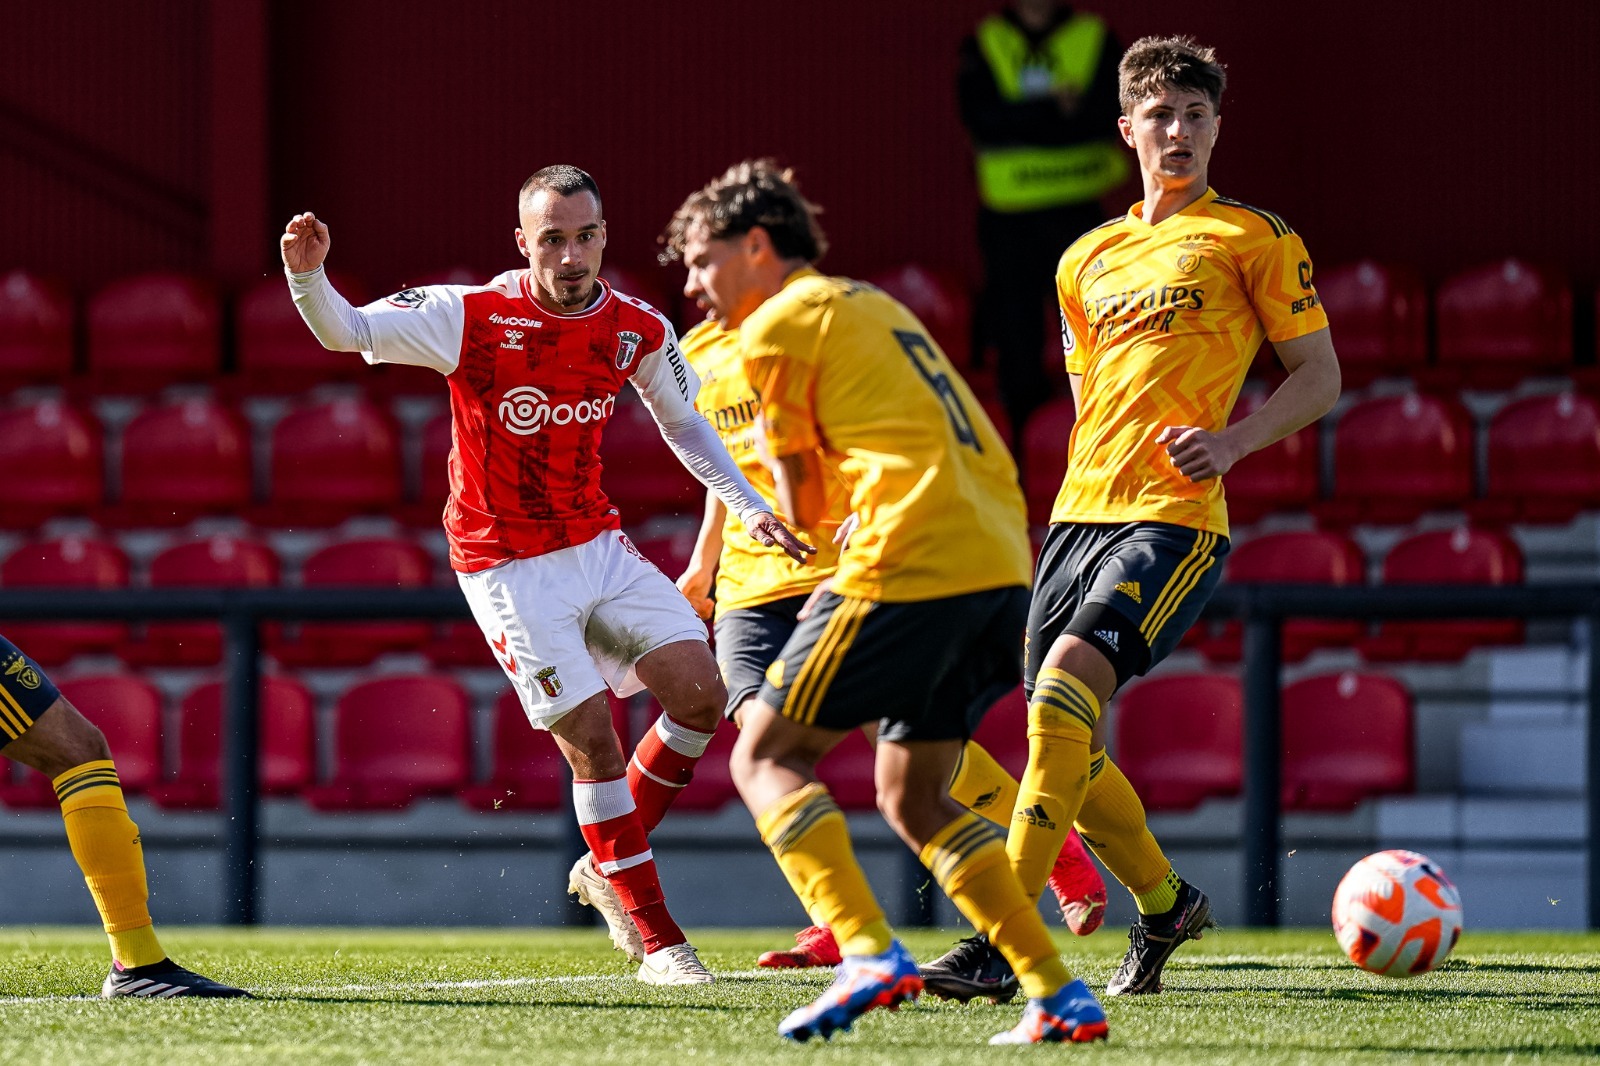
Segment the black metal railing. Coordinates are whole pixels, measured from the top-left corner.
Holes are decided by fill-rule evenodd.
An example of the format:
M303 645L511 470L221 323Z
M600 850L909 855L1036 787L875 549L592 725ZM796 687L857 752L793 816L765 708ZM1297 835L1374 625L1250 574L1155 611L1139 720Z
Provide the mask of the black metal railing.
M1556 618L1587 620L1587 920L1590 928L1600 928L1600 739L1600 584L1496 587L1432 586L1340 587L1281 585L1225 585L1213 596L1205 617L1238 619L1242 624L1245 721L1243 854L1246 923L1260 926L1277 926L1281 828L1279 756L1282 623L1289 618L1389 619ZM255 590L0 590L0 615L13 619L211 619L224 624L228 719L224 727L227 831L225 841L226 921L252 925L258 920L259 820L256 737L259 714L260 624L265 621L348 620L401 617L448 619L469 617L466 605L457 589L402 590L278 588Z

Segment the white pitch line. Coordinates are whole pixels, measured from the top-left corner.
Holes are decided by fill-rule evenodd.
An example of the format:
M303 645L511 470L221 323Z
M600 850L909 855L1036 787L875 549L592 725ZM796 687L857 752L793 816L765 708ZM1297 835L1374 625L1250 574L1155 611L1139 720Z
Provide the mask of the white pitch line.
M334 985L308 985L261 989L263 996L421 991L441 991L504 987L589 984L634 981L630 974L581 974L454 981L412 981ZM97 996L34 996L30 997L0 997L0 1006L98 1000ZM716 977L747 979L797 975L778 974L769 969L751 969L740 971L717 972Z

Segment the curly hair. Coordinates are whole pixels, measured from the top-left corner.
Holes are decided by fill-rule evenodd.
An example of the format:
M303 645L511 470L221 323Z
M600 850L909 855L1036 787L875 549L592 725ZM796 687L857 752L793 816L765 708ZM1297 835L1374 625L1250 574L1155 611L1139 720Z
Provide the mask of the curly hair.
M1123 114L1128 115L1144 100L1163 91L1184 90L1199 92L1208 97L1214 110L1220 112L1220 100L1226 85L1226 70L1216 59L1214 49L1201 45L1190 36L1153 37L1149 36L1135 41L1124 54L1119 64L1119 98Z
M793 180L793 170L781 167L770 157L740 162L690 196L681 204L658 240L664 249L657 258L664 264L681 258L690 226L703 225L712 239L737 237L759 226L767 233L777 254L784 259L800 259L813 264L827 252L827 241L816 219L822 208L806 200Z

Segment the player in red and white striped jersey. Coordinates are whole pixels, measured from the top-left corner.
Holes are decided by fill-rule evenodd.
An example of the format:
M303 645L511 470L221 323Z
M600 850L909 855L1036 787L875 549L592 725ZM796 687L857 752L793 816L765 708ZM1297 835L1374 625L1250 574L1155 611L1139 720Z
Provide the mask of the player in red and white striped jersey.
M601 490L600 438L624 382L635 388L681 461L742 518L751 537L803 559L814 550L794 537L750 486L694 404L698 383L663 315L597 279L607 236L598 189L588 173L556 165L537 172L521 188L516 242L530 268L502 274L483 286L431 286L406 290L357 310L335 292L321 268L330 246L328 227L309 212L290 219L280 245L295 304L325 348L360 352L367 361L426 365L447 377L453 420L449 499L444 514L452 567L493 652L517 690L531 724L552 734L573 769L575 808L590 851L573 869L569 890L604 913L616 945L641 963L639 979L658 984L704 983L712 979L666 909L647 836L689 780L720 719L726 696L702 623L677 589L620 532L620 516ZM607 687L622 697L649 688L665 711L626 763L604 693Z

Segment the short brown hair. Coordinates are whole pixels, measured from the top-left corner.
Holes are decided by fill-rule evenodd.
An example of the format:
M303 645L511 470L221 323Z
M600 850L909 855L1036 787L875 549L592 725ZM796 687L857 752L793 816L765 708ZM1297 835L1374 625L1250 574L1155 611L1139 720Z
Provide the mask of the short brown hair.
M1119 65L1119 95L1122 113L1128 116L1140 102L1163 91L1184 90L1202 93L1210 99L1214 110L1220 112L1220 100L1226 85L1226 70L1216 59L1214 49L1201 45L1189 36L1145 37L1134 42L1123 55Z
M527 179L521 188L518 200L519 208L541 189L564 197L587 191L594 195L598 205L602 202L596 181L588 173L574 166L558 164L542 168Z
M777 254L784 259L802 259L808 263L818 262L828 249L827 241L815 217L822 209L804 198L793 180L793 170L781 167L769 157L738 163L702 188L691 194L674 214L665 232L657 239L664 247L658 258L664 263L681 258L690 226L704 225L713 240L739 236L759 226L767 233Z

